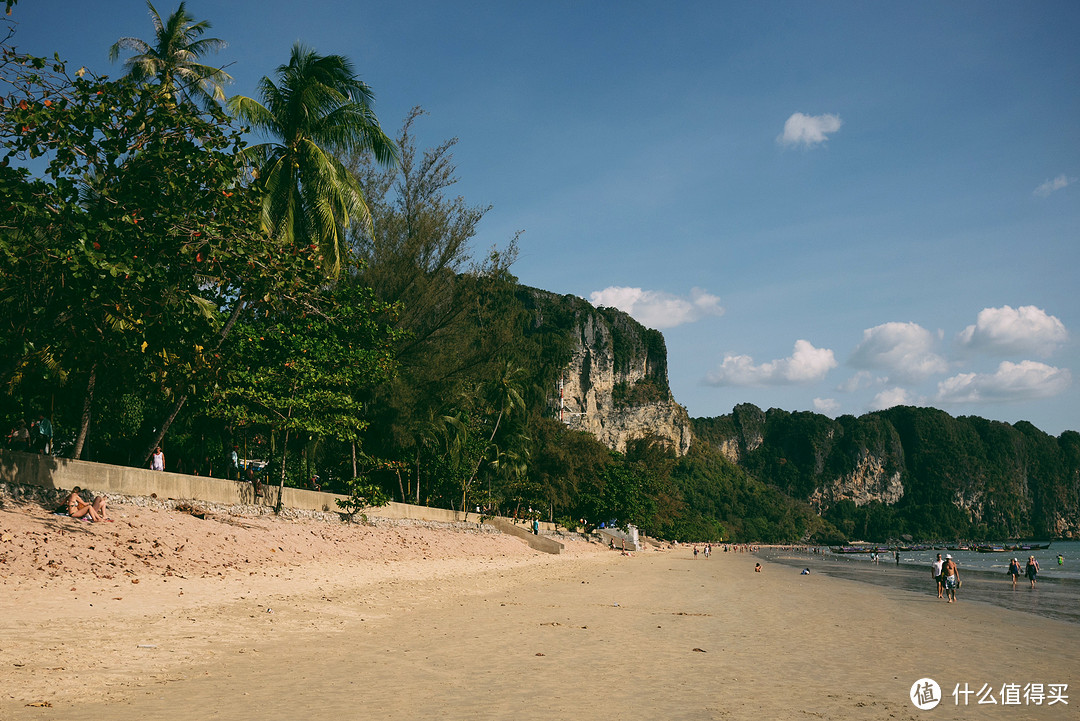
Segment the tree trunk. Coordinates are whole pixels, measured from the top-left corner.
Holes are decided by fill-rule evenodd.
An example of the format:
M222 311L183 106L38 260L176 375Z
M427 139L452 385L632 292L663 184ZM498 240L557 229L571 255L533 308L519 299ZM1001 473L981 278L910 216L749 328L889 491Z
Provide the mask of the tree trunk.
M275 514L280 514L283 502L283 492L286 475L286 464L288 433L287 427L284 432L284 440L282 445L281 478L280 476L279 492L275 509Z
M352 476L354 480L357 476L356 449L356 444L354 440L351 444L352 462Z
M91 410L96 382L96 371L97 363L95 362L91 368L84 402L79 431L72 457L75 459L80 459L87 436L91 417Z
M143 466L148 462L155 448L160 445L169 428L188 398L188 393L180 395L172 410L162 425L153 441L144 451ZM216 352L220 349L238 318L246 302L242 296L237 298L232 314L220 333L216 344L212 352Z
M402 503L407 503L407 499L405 493L401 475L400 469L395 469L396 474L399 482L399 488L401 495Z

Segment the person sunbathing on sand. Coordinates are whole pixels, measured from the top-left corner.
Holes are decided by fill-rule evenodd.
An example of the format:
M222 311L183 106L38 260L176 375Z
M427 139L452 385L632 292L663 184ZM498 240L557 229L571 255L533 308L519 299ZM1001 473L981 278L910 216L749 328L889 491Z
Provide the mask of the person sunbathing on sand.
M102 496L95 497L92 504L86 503L80 495L82 489L76 486L64 501L61 508L72 518L81 518L88 515L94 523L105 519L105 511L107 500Z

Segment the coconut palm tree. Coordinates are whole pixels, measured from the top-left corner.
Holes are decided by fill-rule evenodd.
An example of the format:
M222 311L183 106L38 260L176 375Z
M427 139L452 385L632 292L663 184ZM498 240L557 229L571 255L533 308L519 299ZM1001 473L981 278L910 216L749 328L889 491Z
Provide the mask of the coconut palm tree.
M278 67L273 80L264 76L258 85L259 101L243 96L233 96L227 104L232 114L273 140L245 149L263 193L263 223L270 234L293 244L314 246L322 259L323 269L329 277L337 277L349 252L344 230L355 217L370 227L371 219L360 184L334 153L372 153L377 161L388 166L398 161L395 146L382 130L372 108L373 94L369 86L356 77L351 61L340 55L323 56L299 43L293 46L289 63Z
M155 31L154 45L134 37L121 37L109 50L109 60L115 61L123 49L137 53L124 61L130 75L139 80L157 79L167 91L198 102L205 105L225 99L222 85L233 80L224 70L197 62L203 55L223 49L227 43L217 38L200 38L211 26L209 21L196 22L186 10L185 3L181 2L177 10L164 21L151 2L147 1Z

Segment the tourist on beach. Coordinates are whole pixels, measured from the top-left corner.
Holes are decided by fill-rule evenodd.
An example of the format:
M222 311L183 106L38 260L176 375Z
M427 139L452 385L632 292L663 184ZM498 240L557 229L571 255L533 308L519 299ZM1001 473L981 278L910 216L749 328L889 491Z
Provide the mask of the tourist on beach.
M754 571L760 573L762 570L760 563L756 563Z
M937 588L938 598L943 598L944 582L943 584L942 570L944 563L940 552L932 565L932 577L934 578Z
M53 435L53 428L50 422L43 413L39 413L38 418L32 425L33 443L36 451L42 454L48 455L51 451L51 442Z
M1033 555L1030 556L1026 566L1026 575L1030 582L1030 587L1034 588L1036 584L1037 575L1040 569L1040 567L1038 562Z
M151 470L164 471L164 455L160 446L156 446L151 458Z
M957 565L950 554L946 554L944 563L942 567L941 573L944 578L945 591L948 596L948 603L953 603L956 599L956 591L960 586L960 580Z
M238 446L234 445L229 456L229 478L232 480L239 480L239 469Z
M94 523L105 519L105 510L107 502L105 498L101 496L95 497L92 504L85 502L80 495L82 489L76 486L62 503L61 512L66 512L71 518L81 518L88 515Z
M1017 558L1013 558L1009 567L1008 572L1011 576L1012 582L1012 587L1015 588L1017 584L1018 577L1021 572L1020 566Z
M8 443L8 447L14 450L29 452L30 448L30 433L25 420L20 418L15 427L13 427L7 437Z
M261 484L258 478L250 466L245 471L247 481L253 486L253 498L256 499L264 494L262 494Z
M1057 557L1058 564L1059 566L1063 566L1064 558L1062 554L1058 554Z

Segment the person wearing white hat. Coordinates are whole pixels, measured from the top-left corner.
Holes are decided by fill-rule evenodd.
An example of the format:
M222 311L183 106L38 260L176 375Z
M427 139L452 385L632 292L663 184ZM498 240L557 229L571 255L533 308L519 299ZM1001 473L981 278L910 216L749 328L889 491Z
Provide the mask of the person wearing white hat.
M960 585L960 580L957 565L950 554L946 554L942 570L946 594L948 597L948 602L953 603L956 599L956 590Z

